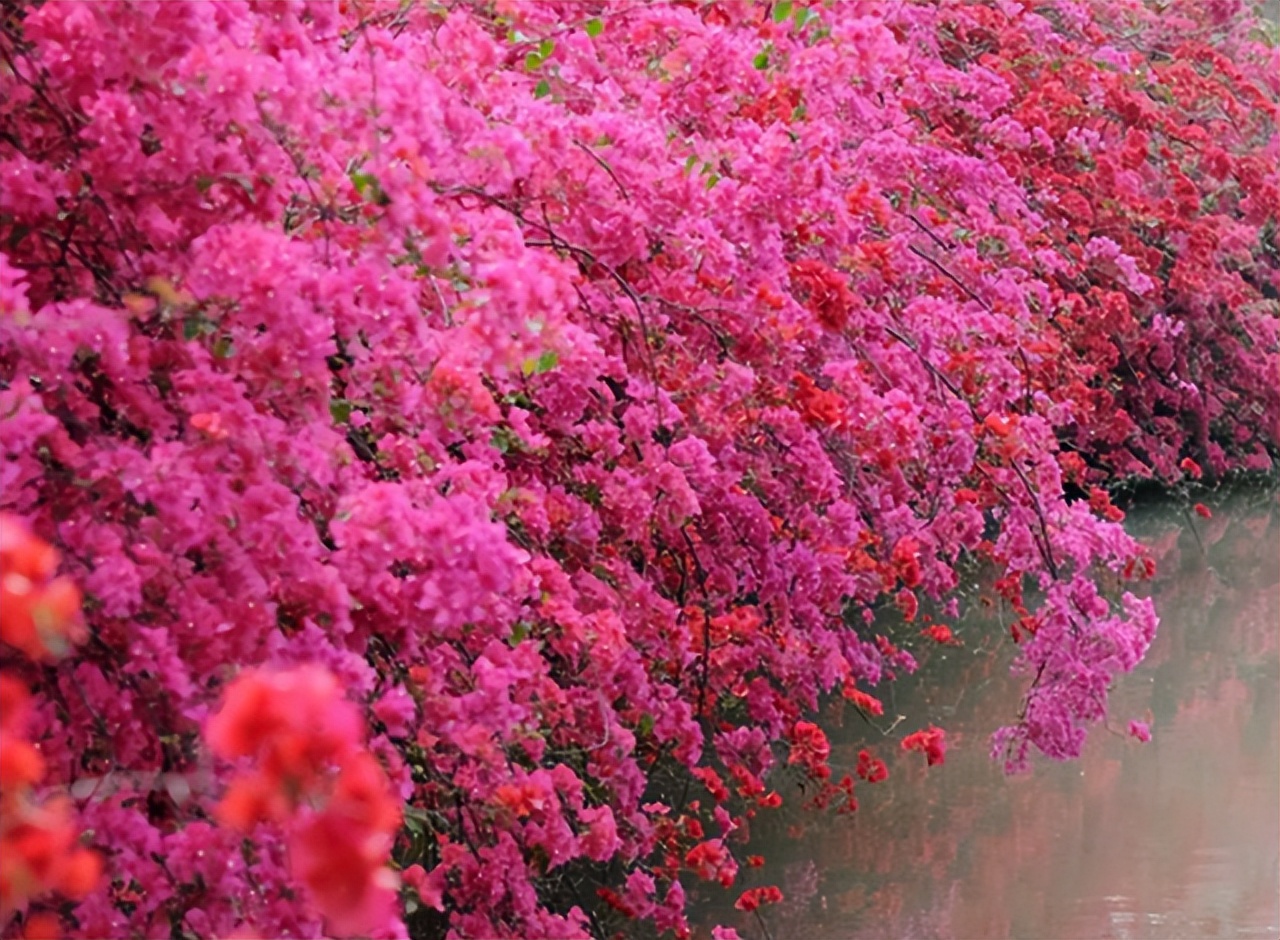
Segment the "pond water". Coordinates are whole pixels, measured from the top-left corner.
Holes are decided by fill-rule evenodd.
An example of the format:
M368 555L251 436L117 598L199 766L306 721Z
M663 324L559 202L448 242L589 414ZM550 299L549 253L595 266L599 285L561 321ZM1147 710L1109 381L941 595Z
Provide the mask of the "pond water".
M708 936L712 924L726 924L752 940L847 938L1280 938L1280 503L1275 494L1254 494L1211 503L1215 516L1207 521L1167 506L1141 507L1129 515L1130 530L1150 545L1161 569L1152 588L1163 623L1147 659L1134 673L1120 679L1112 699L1112 730L1095 729L1080 761L1058 764L1040 758L1028 775L1007 778L988 757L988 735L1015 712L1024 686L1007 672L1008 652L996 624L973 617L957 627L965 648L933 650L917 676L900 682L886 713L913 716L887 739L837 703L826 719L836 776L855 765L858 747L871 746L891 765L887 782L858 785L859 812L840 817L803 811L794 788L784 810L759 820L740 854L758 853L768 860L729 893L701 893L695 935ZM921 755L900 753L895 742L924 715L948 730L946 764L926 769ZM731 902L744 887L778 884L786 899L754 916L734 910ZM1133 716L1150 720L1154 738L1144 745L1122 733Z

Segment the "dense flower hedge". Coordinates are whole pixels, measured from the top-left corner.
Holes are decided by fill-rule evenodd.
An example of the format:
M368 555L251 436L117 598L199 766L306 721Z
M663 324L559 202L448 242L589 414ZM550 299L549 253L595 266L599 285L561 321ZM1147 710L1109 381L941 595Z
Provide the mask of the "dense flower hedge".
M50 3L5 8L0 64L0 489L4 536L42 581L5 555L5 618L18 597L32 623L4 620L4 735L40 759L2 783L31 807L52 786L98 862L65 845L54 869L5 868L4 930L91 936L371 935L576 936L639 919L682 935L688 878L733 882L744 857L729 834L757 808L777 804L764 776L783 763L818 780L817 802L852 807L854 780L831 780L826 737L805 717L834 689L884 725L874 687L913 665L911 643L949 642L961 564L994 563L1029 692L994 751L1016 770L1033 747L1055 758L1076 755L1115 675L1138 662L1156 629L1155 611L1123 588L1152 571L1104 487L1140 476L1165 484L1273 465L1280 437L1277 331L1280 61L1274 37L1230 0L1148 9L1136 1L1024 3L346 2ZM918 714L901 728L904 745L943 761L946 733ZM880 780L883 762L868 752L861 777ZM778 899L763 890L740 901L746 910ZM83 590L84 630L65 586Z

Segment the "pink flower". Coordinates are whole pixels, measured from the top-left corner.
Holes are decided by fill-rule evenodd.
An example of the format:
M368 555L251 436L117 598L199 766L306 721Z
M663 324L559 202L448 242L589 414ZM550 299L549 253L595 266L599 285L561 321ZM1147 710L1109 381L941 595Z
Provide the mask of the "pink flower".
M1151 739L1151 733L1148 723L1135 720L1129 723L1128 730L1129 734L1142 743L1148 743Z
M446 886L445 873L442 866L437 866L428 874L421 865L415 864L405 868L401 875L403 882L409 886L417 893L419 901L423 906L439 911L444 911L444 891Z

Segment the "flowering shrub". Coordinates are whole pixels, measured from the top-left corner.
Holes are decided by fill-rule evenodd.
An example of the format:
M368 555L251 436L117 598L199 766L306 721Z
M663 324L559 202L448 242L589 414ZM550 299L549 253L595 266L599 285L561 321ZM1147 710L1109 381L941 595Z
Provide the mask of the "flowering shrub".
M871 718L882 709L867 689L913 667L918 630L896 640L876 614L891 607L910 623L931 602L953 618L964 559L996 564L1030 684L1022 712L995 744L1012 769L1031 752L1075 756L1114 676L1139 661L1157 624L1150 604L1106 585L1151 574L1104 487L1135 475L1166 482L1270 465L1277 452L1277 55L1230 0L1157 13L1131 1L1044 4L346 3L48 3L5 14L0 52L0 501L60 549L83 595L88 633L78 652L31 676L31 728L54 785L107 781L76 806L107 872L93 892L53 913L79 935L402 935L577 936L626 917L685 934L683 878L734 881L740 817L779 801L762 779L779 762L819 779L819 802L853 806L852 777L831 784L827 740L804 716L837 687ZM35 649L71 596L50 583L5 630L5 659ZM918 745L941 761L941 732Z

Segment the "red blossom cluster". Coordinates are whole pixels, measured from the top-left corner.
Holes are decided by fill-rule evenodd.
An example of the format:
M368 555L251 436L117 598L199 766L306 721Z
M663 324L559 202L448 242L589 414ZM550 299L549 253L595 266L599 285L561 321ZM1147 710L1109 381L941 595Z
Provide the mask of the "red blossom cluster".
M931 726L927 729L914 732L906 736L901 743L902 750L921 752L925 755L929 766L944 763L946 750L945 730Z
M788 764L801 767L812 776L818 779L824 779L830 776L830 768L828 762L831 750L829 742L823 730L813 722L799 721L793 727L790 738L791 749L788 758Z
M888 775L887 767L884 761L875 757L867 749L861 749L858 754L857 770L858 776L869 783L876 783L887 779Z
M718 882L725 887L732 885L736 877L738 867L723 840L707 840L696 845L685 854L684 863L699 879Z
M884 714L883 704L875 697L853 686L851 682L846 681L842 691L845 698L868 715L875 716L880 716Z
M922 629L921 634L928 637L938 644L947 645L960 645L960 641L955 636L953 631L949 626L941 624L933 624Z
M53 892L78 901L95 888L103 866L98 855L80 844L80 829L67 797L40 798L37 789L46 776L46 761L28 735L35 720L35 704L26 683L15 674L0 673L0 923L17 911L26 914L25 935L58 935L62 928L56 913L28 913L29 903ZM0 639L37 662L50 662L65 653L69 643L83 639L79 592L66 576L54 577L60 562L59 553L12 515L0 513Z
M754 912L764 905L780 903L784 898L782 891L776 886L764 886L749 889L743 892L735 902L735 907L739 910L746 912Z
M84 640L85 632L81 611L81 594L71 577L55 575L61 560L58 551L50 544L34 536L20 518L7 513L0 513L0 640L34 660L51 661L65 654L70 646Z
M233 779L216 812L226 826L249 834L260 821L282 825L287 834L291 868L337 935L363 936L393 920L398 879L388 867L390 849L402 815L381 765L364 747L364 723L329 670L312 666L283 671L253 671L241 675L227 687L221 709L209 721L205 736L214 754L227 761L247 760L251 767Z

